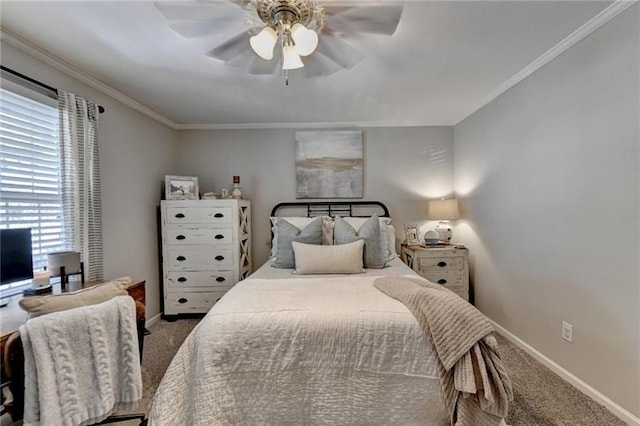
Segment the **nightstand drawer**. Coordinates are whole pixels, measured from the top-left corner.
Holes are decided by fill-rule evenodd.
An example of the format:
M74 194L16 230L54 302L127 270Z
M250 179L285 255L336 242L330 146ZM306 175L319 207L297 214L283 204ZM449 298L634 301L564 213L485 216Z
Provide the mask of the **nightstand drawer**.
M462 288L466 286L466 279L464 271L423 271L419 274L431 282L438 284L443 285L449 288L454 287L460 287Z
M419 271L436 270L463 270L464 266L464 257L419 257Z
M469 278L468 251L466 248L455 246L438 247L436 248L403 246L401 251L403 260L417 273L431 282L438 284L457 294L465 300L469 301Z
M448 288L452 291L457 295L467 301L469 300L468 297L468 291L465 289L455 287L457 288Z

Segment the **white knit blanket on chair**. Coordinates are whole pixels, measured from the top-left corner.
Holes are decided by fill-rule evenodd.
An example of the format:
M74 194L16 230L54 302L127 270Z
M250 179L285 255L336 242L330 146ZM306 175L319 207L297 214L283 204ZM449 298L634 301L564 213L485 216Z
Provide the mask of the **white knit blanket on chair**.
M135 301L129 296L119 296L103 303L50 314L32 319L20 327L25 359L25 402L24 425L86 425L100 422L117 410L133 410L142 396L142 382L136 323Z

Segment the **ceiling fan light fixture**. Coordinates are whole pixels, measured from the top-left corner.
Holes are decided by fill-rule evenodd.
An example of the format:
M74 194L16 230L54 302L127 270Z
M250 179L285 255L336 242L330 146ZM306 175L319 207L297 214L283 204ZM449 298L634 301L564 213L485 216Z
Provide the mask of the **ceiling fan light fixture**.
M278 39L278 34L270 27L264 27L257 35L250 37L250 43L251 47L256 54L262 58L266 60L271 60L273 57L273 53L275 45Z
M304 65L298 53L295 45L285 45L282 50L283 56L283 64L282 69L287 70L298 69L304 67Z
M316 32L312 30L308 29L301 23L297 23L292 26L291 31L291 36L295 44L297 52L300 56L307 56L314 52L318 45L318 36Z

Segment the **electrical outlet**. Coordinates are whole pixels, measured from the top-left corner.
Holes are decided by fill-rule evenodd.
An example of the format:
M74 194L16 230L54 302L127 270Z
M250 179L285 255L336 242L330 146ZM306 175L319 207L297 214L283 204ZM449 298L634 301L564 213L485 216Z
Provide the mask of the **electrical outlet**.
M562 323L561 336L563 339L570 343L574 342L573 341L573 325L564 321Z

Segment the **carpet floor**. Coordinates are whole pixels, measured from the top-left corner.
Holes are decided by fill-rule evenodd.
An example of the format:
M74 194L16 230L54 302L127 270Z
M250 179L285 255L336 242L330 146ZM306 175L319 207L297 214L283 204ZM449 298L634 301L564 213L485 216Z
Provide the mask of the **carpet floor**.
M574 426L612 426L625 424L606 409L586 396L527 354L499 335L502 357L512 381L514 393L514 400L510 407L507 423L513 426ZM143 398L137 412L147 412L153 395L171 360L183 341L199 320L195 319L183 319L173 322L159 321L149 328L151 334L146 336L143 360L143 383L144 387Z

